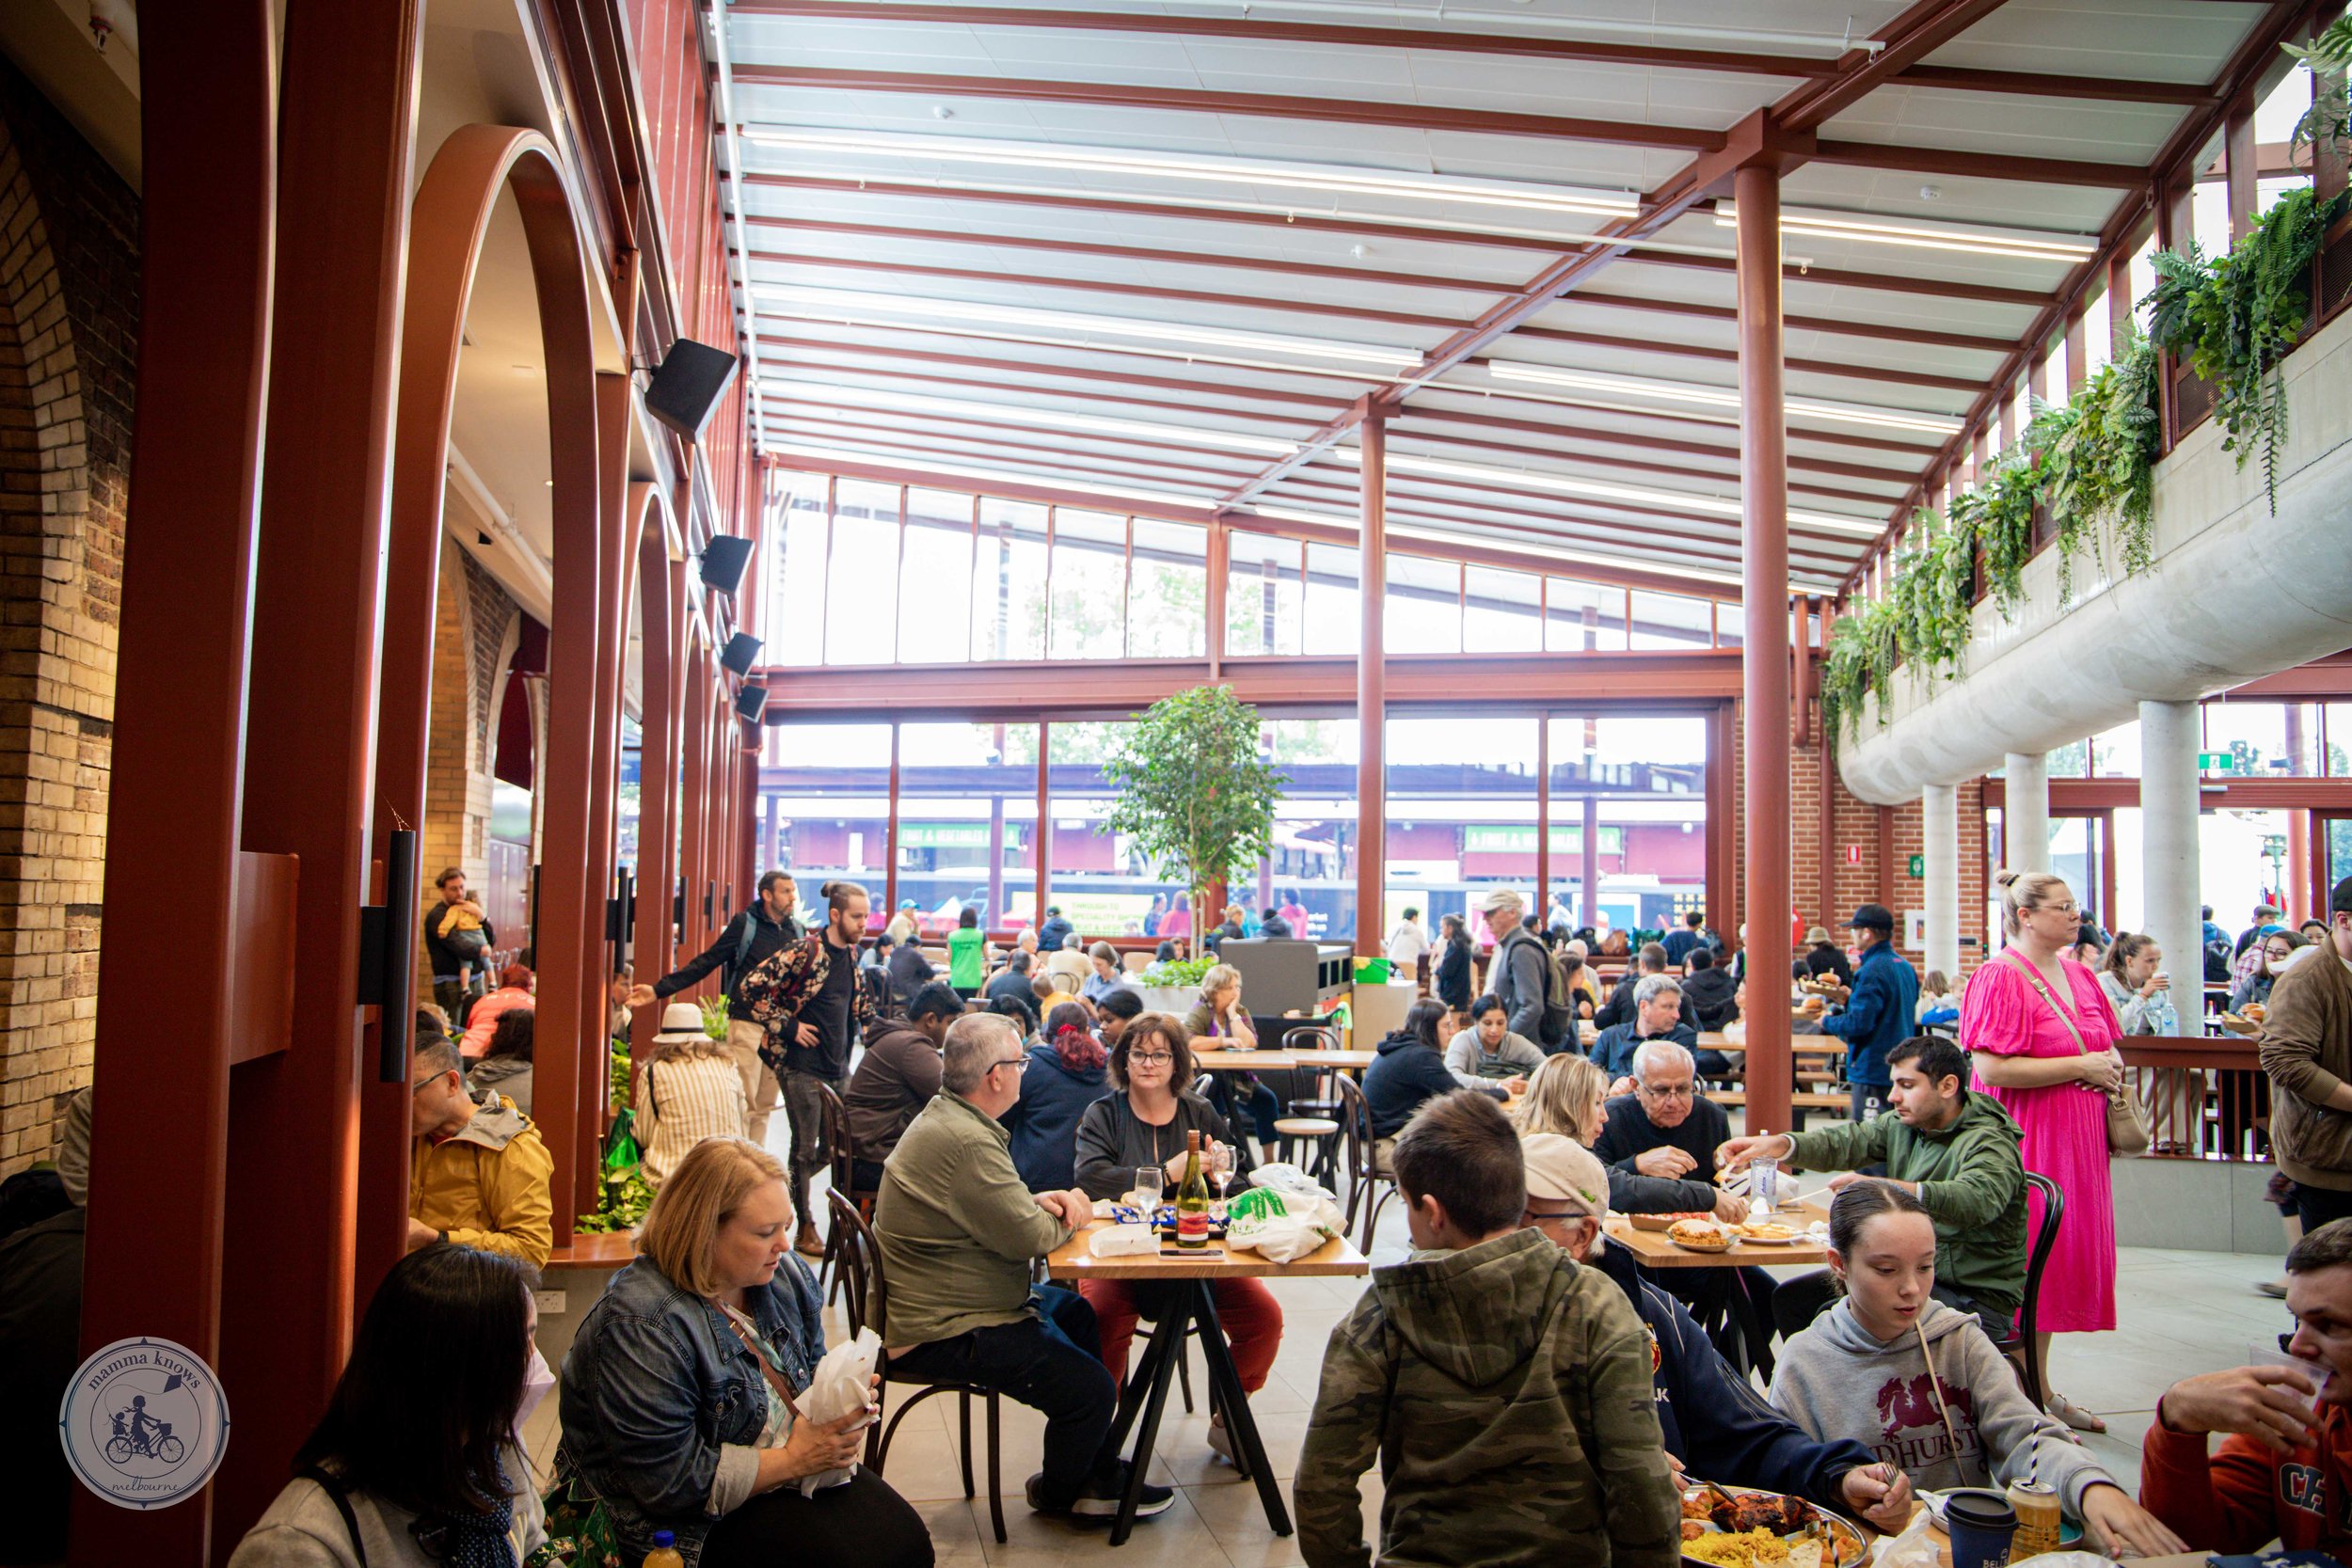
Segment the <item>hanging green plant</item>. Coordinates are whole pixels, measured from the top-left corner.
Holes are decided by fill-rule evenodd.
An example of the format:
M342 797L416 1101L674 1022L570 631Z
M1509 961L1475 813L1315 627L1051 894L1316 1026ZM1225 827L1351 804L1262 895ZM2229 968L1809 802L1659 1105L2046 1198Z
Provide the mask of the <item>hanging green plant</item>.
M2352 141L2352 101L2347 101L2346 73L2352 67L2352 15L2331 23L2308 47L2290 43L2280 45L2283 51L2312 68L2315 86L2312 103L2296 126L2291 141L2294 150L2326 141L2342 148Z
M2250 230L2228 253L2208 260L2193 242L2184 251L2157 253L2149 337L2157 348L2178 355L2212 388L2214 416L2224 431L2223 449L2234 452L2241 470L2259 453L2271 511L2276 515L2277 460L2288 431L2288 406L2280 361L2301 334L2310 301L2310 272L2329 226L2347 205L2345 193L2322 200L2308 187L2297 187L2254 219Z

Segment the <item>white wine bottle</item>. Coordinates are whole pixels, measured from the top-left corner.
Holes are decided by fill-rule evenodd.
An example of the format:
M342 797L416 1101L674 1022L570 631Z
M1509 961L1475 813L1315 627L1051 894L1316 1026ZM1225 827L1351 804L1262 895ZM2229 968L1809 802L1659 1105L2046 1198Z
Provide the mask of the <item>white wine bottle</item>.
M1205 1249L1208 1243L1210 1226L1210 1201L1208 1185L1203 1173L1200 1131L1187 1132L1187 1154L1184 1176L1175 1199L1176 1244L1181 1249L1193 1250Z

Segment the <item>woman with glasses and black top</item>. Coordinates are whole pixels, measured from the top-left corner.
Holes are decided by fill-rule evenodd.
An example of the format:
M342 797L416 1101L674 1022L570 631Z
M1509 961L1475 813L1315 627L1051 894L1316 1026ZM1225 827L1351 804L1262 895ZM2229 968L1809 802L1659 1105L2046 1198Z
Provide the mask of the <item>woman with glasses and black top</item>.
M1232 1173L1232 1190L1246 1189L1252 1164L1245 1142L1234 1137L1225 1117L1188 1087L1194 1070L1186 1026L1168 1014L1145 1013L1128 1025L1108 1055L1109 1077L1117 1091L1092 1103L1080 1120L1076 1136L1076 1183L1090 1198L1118 1199L1132 1188L1136 1170L1150 1165L1164 1171L1170 1194L1184 1175L1190 1132L1201 1133L1204 1176L1223 1167ZM1242 1389L1252 1394L1264 1385L1279 1343L1282 1320L1279 1307L1262 1280L1220 1279L1213 1286L1218 1318L1230 1340ZM1152 1311L1164 1286L1090 1277L1080 1282L1079 1291L1095 1311L1104 1363L1117 1384L1125 1385L1129 1346L1140 1315ZM1214 1451L1232 1463L1231 1444L1221 1416L1213 1419L1207 1441Z
M541 1508L516 1432L554 1379L534 1345L536 1316L527 1266L514 1257L439 1243L408 1255L393 1266L370 1304L326 1414L295 1456L295 1477L239 1544L229 1568L415 1568L450 1563L512 1568L545 1541Z

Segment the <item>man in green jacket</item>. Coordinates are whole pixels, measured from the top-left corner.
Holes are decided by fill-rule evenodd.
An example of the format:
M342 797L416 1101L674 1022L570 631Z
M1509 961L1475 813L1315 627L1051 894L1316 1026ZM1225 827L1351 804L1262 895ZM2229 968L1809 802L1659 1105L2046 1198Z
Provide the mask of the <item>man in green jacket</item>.
M1758 1156L1777 1156L1786 1167L1851 1172L1883 1164L1885 1178L1911 1189L1931 1215L1937 1237L1935 1298L1957 1310L1975 1313L1996 1340L2010 1335L2022 1301L2027 1257L2027 1192L2021 1154L2022 1131L2007 1110L1989 1097L1966 1090L1967 1060L1960 1046L1939 1036L1918 1036L1900 1042L1886 1056L1893 1080L1887 1110L1867 1122L1833 1124L1793 1134L1766 1134L1730 1139L1718 1151L1718 1164L1728 1171L1742 1168ZM1782 1282L1773 1298L1774 1316L1784 1339L1804 1329L1835 1296L1826 1270ZM1861 1177L1847 1173L1831 1180L1837 1191Z
M891 1368L918 1379L995 1389L1044 1414L1043 1468L1026 1482L1029 1505L1038 1512L1107 1517L1117 1512L1127 1476L1109 1437L1119 1392L1101 1361L1094 1311L1076 1291L1030 1284L1032 1265L1092 1219L1091 1200L1078 1191L1030 1194L1012 1163L1001 1117L1018 1101L1027 1056L1018 1030L1001 1014L966 1014L948 1025L944 1041L940 1091L908 1127L885 1164L872 1219L887 1288L881 1331ZM1136 1516L1157 1515L1172 1504L1172 1488L1145 1484Z
M1549 1568L1562 1563L1664 1568L1679 1560L1679 1501L1668 1470L1652 1386L1652 1345L1625 1294L1606 1274L1578 1264L1535 1228L1518 1229L1528 1207L1523 1158L1512 1126L1493 1100L1464 1089L1429 1100L1397 1137L1392 1166L1406 1203L1413 1259L1377 1270L1358 1307L1332 1333L1294 1486L1301 1552L1311 1568L1363 1568L1375 1560L1363 1538L1358 1480L1378 1455L1385 1483L1377 1560L1386 1568Z

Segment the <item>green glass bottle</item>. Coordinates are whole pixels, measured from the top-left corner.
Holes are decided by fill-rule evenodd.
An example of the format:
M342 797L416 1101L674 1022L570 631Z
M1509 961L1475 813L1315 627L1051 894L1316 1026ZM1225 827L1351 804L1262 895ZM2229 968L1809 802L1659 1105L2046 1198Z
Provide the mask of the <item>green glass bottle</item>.
M1210 1198L1208 1185L1203 1172L1200 1131L1187 1132L1187 1154L1184 1176L1175 1199L1176 1244L1180 1249L1198 1250L1207 1248L1210 1227Z

